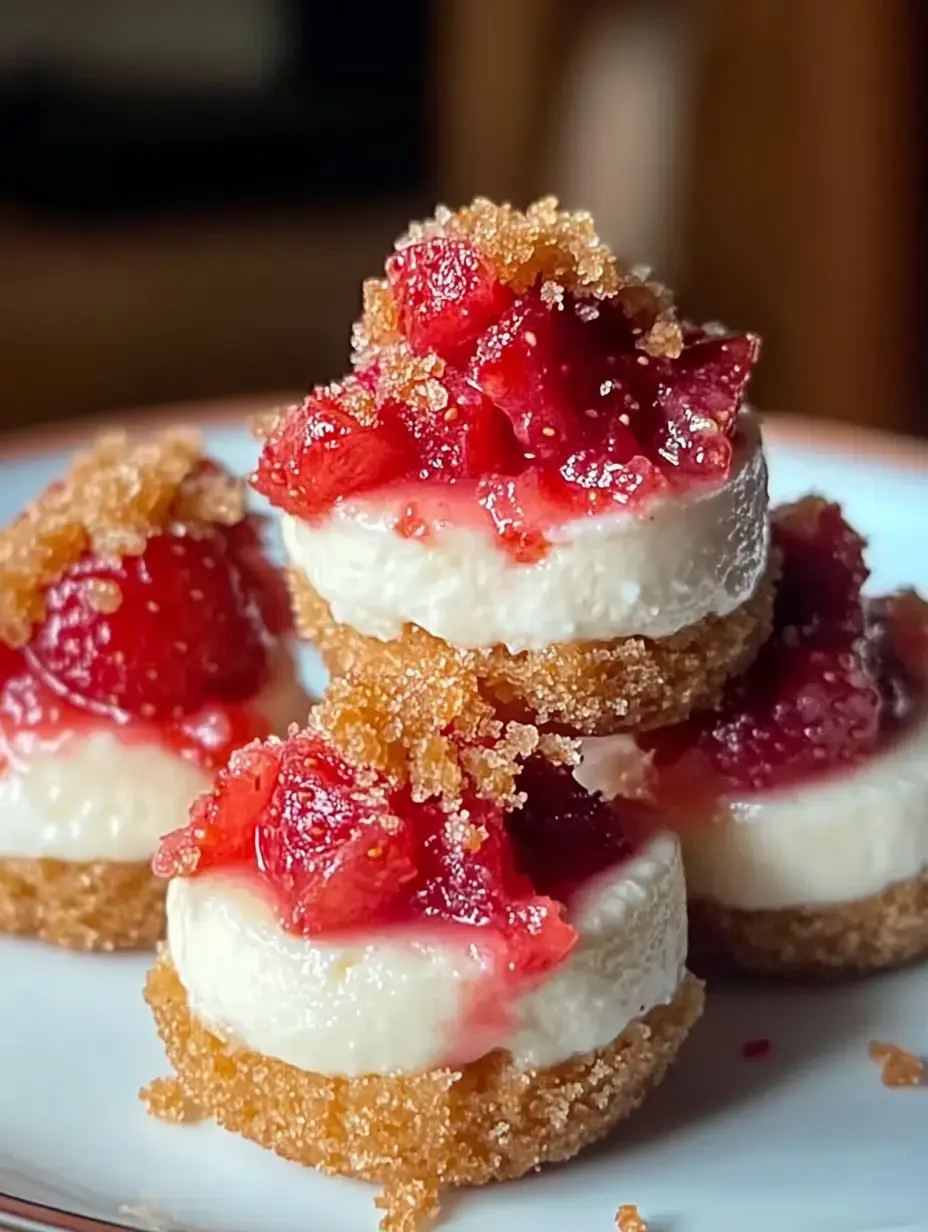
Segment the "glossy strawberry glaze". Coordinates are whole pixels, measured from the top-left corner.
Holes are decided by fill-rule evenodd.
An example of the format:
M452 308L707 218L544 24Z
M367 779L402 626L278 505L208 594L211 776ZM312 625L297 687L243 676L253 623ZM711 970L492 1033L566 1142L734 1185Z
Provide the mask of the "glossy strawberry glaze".
M503 1021L510 999L559 965L573 949L578 937L565 916L565 904L592 878L628 860L656 827L656 814L640 805L608 804L582 790L567 769L534 758L523 771L529 803L507 816L492 803L475 798L466 801L467 816L450 819L436 802L414 803L407 789L393 790L383 780L362 788L355 773L318 733L305 732L281 745L257 744L237 752L210 792L195 803L188 826L165 837L152 867L162 876L184 876L224 869L246 880L271 901L282 928L297 935L324 940L372 937L428 923L430 938L454 940L485 955L487 976L474 991L466 1022L475 1029Z
M639 736L639 746L652 754L652 785L659 798L669 803L766 792L850 770L876 755L905 733L928 710L928 606L912 593L871 600L860 594L868 573L864 560L864 541L847 525L838 507L812 498L774 514L773 542L782 554L783 573L778 592L773 636L750 671L729 686L719 708L673 727Z
M60 697L27 669L20 655L12 662L13 653L1 647L0 658L0 771L21 769L32 758L65 750L70 741L83 739L100 730L116 735L121 745L159 745L212 774L225 764L235 749L256 738L264 738L271 732L267 719L246 703L228 704L213 702L188 715L169 720L143 720L119 713L106 716L82 710Z
M283 580L264 555L256 525L250 520L194 538L176 531L153 535L142 555L104 562L86 554L45 591L47 617L21 650L0 643L0 767L16 768L35 756L60 750L70 741L104 730L117 735L121 744L156 744L212 773L225 764L235 747L270 734L269 721L251 704L269 681L272 651L289 628L290 619Z
M641 345L655 317L630 301L577 299L568 292L553 300L538 284L518 296L498 281L489 263L465 242L434 238L392 255L386 269L409 355L433 359L427 399L412 405L395 394L376 357L337 387L315 390L276 428L266 443L253 482L275 505L308 522L324 520L336 506L354 498L388 512L399 535L423 540L447 523L488 525L515 560L531 564L547 551L549 529L576 519L621 510L640 510L657 496L672 496L723 483L729 475L739 407L758 352L757 338L684 327L679 355L649 355ZM347 407L360 393L373 400L374 414L361 423Z

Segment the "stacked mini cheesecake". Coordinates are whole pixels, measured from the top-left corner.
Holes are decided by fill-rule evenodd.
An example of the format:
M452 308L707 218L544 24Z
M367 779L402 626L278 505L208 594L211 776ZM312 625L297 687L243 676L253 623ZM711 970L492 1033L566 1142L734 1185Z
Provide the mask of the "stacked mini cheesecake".
M743 399L759 346L755 337L682 322L666 290L614 259L584 214L565 213L549 198L522 212L484 200L413 226L365 291L351 374L268 420L254 486L281 511L297 633L319 646L334 677L307 729L240 749L183 828L163 840L154 868L168 878L168 938L145 992L177 1078L148 1092L151 1106L168 1117L202 1113L298 1162L383 1184L384 1232L409 1232L434 1210L442 1187L511 1177L578 1152L637 1106L666 1070L702 1009L702 986L687 973L686 863L693 937L701 956L770 969L828 971L900 960L924 948L925 773L918 770L924 608L914 596L864 602L863 546L835 507L814 498L770 516L760 426ZM833 867L832 886L866 891L883 874L879 939L862 940L857 921L807 898L822 841L805 866L788 835L823 835L821 799L849 810L861 781L887 782L883 756L904 758L909 792L893 832L867 831L888 856L882 871ZM862 775L843 794L833 771Z
M618 267L589 229L589 220L539 202L524 215L481 201L413 228L387 262L386 279L367 284L353 374L337 393L316 392L278 424L264 448L256 483L282 510L297 628L320 646L333 673L377 672L386 662L433 675L466 666L500 711L573 736L618 738L610 745L586 745L585 784L610 785L658 799L684 838L695 948L713 962L809 974L832 974L903 962L927 949L928 796L921 749L925 667L924 606L916 595L864 600L864 545L839 511L816 497L775 513L771 545L765 466L758 424L742 398L758 349L754 338L679 323L666 291ZM361 414L336 430L326 426L335 402ZM775 578L786 570L771 637ZM355 450L347 471L330 460L342 449Z
M773 541L781 567L772 635L749 670L727 686L717 707L676 726L636 737L645 762L638 771L675 821L684 844L692 943L702 962L822 979L898 965L928 953L928 605L912 591L872 599L861 594L868 575L864 543L837 506L815 496L773 511Z
M70 948L101 950L151 948L164 934L164 882L152 875L150 864L161 834L185 821L189 808L238 745L304 720L310 703L297 679L291 652L291 621L283 578L264 556L259 523L246 511L246 486L204 453L197 434L175 429L141 441L114 434L102 438L0 532L0 932L30 935Z

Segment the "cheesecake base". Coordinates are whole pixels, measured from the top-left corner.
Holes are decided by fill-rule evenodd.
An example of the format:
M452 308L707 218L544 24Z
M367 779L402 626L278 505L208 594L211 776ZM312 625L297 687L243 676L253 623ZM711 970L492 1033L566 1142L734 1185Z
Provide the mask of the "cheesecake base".
M176 1078L174 1087L155 1084L149 1109L168 1120L189 1119L191 1108L288 1159L326 1172L373 1181L383 1186L381 1232L416 1232L437 1209L442 1188L515 1178L548 1163L567 1159L605 1134L643 1101L649 1090L659 1082L703 1008L702 983L687 974L673 1003L653 1009L605 1048L546 1069L525 1072L514 1066L508 1053L497 1051L459 1069L438 1069L407 1076L375 1075L351 1079L307 1072L220 1039L190 1012L185 991L164 949L148 977L145 994Z
M711 900L691 900L689 904L690 963L700 973L737 970L804 979L835 979L896 967L928 954L928 872L866 899L828 907L802 907L771 910L745 910L730 908Z
M150 949L165 935L164 903L166 883L153 875L148 862L71 862L52 859L0 859L0 932L34 936L48 943L71 949L103 951Z

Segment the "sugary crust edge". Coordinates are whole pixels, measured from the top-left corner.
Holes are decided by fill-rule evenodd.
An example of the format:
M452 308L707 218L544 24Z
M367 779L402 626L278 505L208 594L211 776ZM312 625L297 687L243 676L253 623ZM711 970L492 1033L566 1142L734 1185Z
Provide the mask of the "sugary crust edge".
M0 861L0 932L37 937L46 942L74 950L103 951L150 949L164 936L165 922L164 902L166 883L153 875L147 862L69 862L51 859L4 859Z
M381 1076L347 1079L309 1073L218 1039L190 1012L184 989L163 946L144 991L176 1077L178 1111L192 1104L224 1126L289 1159L327 1172L375 1181L384 1186L382 1232L414 1232L436 1208L441 1188L517 1177L543 1164L567 1159L603 1135L639 1105L664 1074L703 1008L703 984L687 974L673 1003L653 1010L603 1049L545 1070L524 1073L513 1066L508 1053L495 1052L457 1071L442 1069L408 1077ZM161 1090L159 1115L172 1117Z
M900 966L928 954L928 871L868 898L831 907L747 911L726 907L712 900L696 900L689 903L690 956L693 967L701 972L738 970L801 979L832 980Z
M670 725L716 702L727 680L746 671L770 634L779 562L773 558L754 596L726 617L711 616L660 641L631 636L611 642L579 642L512 654L501 646L472 651L456 649L415 625L406 625L401 637L385 643L333 620L329 607L300 570L290 567L288 575L297 634L316 644L333 676L375 672L388 656L392 664L405 660L410 671L418 675L452 670L455 659L464 671L477 673L488 696L504 717L521 719L570 735L598 736Z

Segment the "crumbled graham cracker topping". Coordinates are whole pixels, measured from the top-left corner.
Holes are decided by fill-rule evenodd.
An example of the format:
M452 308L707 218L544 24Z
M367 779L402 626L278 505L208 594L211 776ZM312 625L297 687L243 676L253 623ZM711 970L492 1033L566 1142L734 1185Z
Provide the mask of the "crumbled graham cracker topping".
M245 516L245 486L219 469L199 469L204 457L200 435L177 428L145 440L133 442L124 432L102 436L90 450L77 456L63 480L51 486L24 510L19 518L0 532L0 639L17 648L27 643L33 626L44 618L43 591L88 549L103 558L117 559L143 552L149 536L169 524L184 524L193 534L211 525L233 525ZM100 593L101 610L114 610L119 597Z
M399 342L384 349L379 358L378 392L382 398L395 398L420 411L440 412L446 409L449 403L448 391L441 382L445 367L444 361L435 354L420 357L414 354L405 342Z
M894 1043L872 1040L868 1046L868 1056L880 1065L883 1085L892 1088L923 1086L926 1070L926 1065L924 1060Z
M669 290L648 278L648 271L621 263L596 233L592 217L588 212L563 210L554 196L539 199L523 211L479 197L456 212L440 205L431 219L413 223L395 245L398 250L432 238L445 237L469 242L490 263L500 281L519 293L540 282L543 300L552 307L562 302L566 293L593 301L618 298L628 316L641 323L640 349L649 356L677 357L683 349L683 335ZM360 369L377 360L381 370L381 395L388 394L416 405L424 403L432 410L443 393L439 383L441 372L422 367L438 357L414 358L402 338L397 307L386 279L369 279L363 285L363 313L353 330L353 363Z
M386 279L371 278L364 282L362 288L362 318L353 326L352 341L352 360L356 367L365 366L380 350L400 341L397 307Z
M633 1204L624 1204L617 1209L615 1220L618 1232L648 1232L647 1224L640 1214L637 1206Z
M407 233L397 241L397 249L439 236L469 241L492 265L501 281L512 286L516 292L525 290L539 279L560 285L573 292L599 298L611 297L629 282L641 283L626 266L621 265L598 235L591 215L584 211L573 212L560 209L557 197L549 196L534 202L523 212L506 203L499 205L481 196L456 212L440 205L431 219L412 223Z
M532 725L514 722L502 723L496 716L494 706L484 698L476 674L454 665L451 671L424 671L415 678L403 669L392 671L387 663L377 675L349 675L332 681L311 717L311 725L323 732L342 756L357 769L371 769L396 782L409 785L416 802L438 797L452 814L459 807L466 785L504 809L520 807L524 800L518 789L518 777L523 762L537 751L556 764L575 764L578 758L577 741L541 733Z

